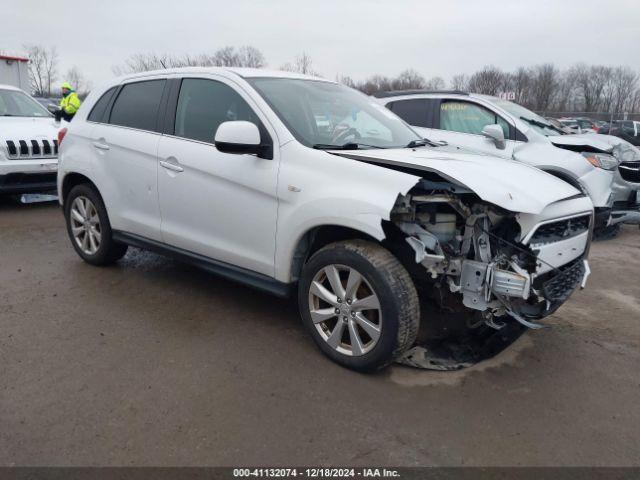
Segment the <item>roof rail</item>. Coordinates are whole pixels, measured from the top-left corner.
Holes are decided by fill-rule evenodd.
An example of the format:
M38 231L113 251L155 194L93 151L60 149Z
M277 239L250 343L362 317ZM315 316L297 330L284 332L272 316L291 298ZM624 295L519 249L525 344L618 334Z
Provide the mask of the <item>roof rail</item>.
M377 98L383 98L406 95L423 94L456 94L469 96L469 93L464 91L458 90L430 90L412 89L410 90L402 90L388 91L376 92L372 95Z

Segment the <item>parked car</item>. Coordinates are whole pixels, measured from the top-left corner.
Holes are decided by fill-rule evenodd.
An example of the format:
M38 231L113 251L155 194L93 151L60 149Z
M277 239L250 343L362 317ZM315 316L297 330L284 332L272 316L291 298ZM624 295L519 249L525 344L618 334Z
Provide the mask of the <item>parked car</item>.
M545 117L548 122L550 123L559 130L566 134L570 134L579 133L579 128L572 128L567 126L562 123L557 119L550 117Z
M419 91L399 91L377 93L378 101L412 125L421 135L435 141L441 141L477 152L514 160L536 167L562 179L589 195L595 207L596 215L596 229L602 230L610 225L613 200L612 187L618 163L612 154L612 147L608 144L565 134L542 117L515 103L490 96L456 91L429 92Z
M561 118L557 120L565 126L569 127L573 129L578 131L574 133L598 133L598 127L596 123L590 119L583 117L578 117L574 118Z
M629 121L624 120L620 121L616 121L603 125L598 133L610 135L621 138L636 146L640 146L640 121Z
M50 113L24 91L12 86L0 85L0 194L39 193L55 191L58 150L57 136L58 130Z
M567 183L530 166L485 155L462 154L453 148L432 146L395 115L361 93L331 81L291 73L231 68L188 68L132 75L92 91L62 136L58 189L72 246L85 262L102 266L120 259L131 245L171 255L228 278L282 296L297 291L300 314L315 343L331 359L354 370L376 370L412 351L420 322L419 295L429 296L445 311L464 312L466 334L481 325L498 330L508 324L538 328L537 320L554 312L586 278L593 211L591 200Z
M38 97L32 97L37 101L43 106L51 113L53 113L58 110L61 98Z

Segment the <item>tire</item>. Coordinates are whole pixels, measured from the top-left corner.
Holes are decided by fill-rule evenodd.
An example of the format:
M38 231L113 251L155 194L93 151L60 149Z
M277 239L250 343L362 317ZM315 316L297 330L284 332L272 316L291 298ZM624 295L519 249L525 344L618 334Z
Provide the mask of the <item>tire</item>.
M109 265L122 258L127 252L127 245L119 243L113 240L111 227L106 209L99 193L94 187L88 184L81 184L72 188L64 202L64 213L69 237L74 248L80 257L87 263L98 266ZM82 218L77 216L82 212L83 204L87 214ZM77 237L75 232L79 232ZM87 243L83 243L85 238Z
M317 346L330 358L338 364L357 371L370 372L386 367L413 345L416 339L420 320L419 300L414 283L406 270L390 252L376 243L360 240L352 240L327 245L313 255L303 267L298 287L298 302L302 319ZM334 290L338 290L347 298L339 298ZM357 284L358 274L361 280Z

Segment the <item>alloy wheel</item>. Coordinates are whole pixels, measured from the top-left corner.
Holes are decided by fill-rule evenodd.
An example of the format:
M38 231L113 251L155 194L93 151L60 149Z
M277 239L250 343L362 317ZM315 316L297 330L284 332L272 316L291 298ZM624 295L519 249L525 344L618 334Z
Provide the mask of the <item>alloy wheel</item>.
M382 326L382 318L379 298L367 280L356 270L350 266L332 264L324 267L314 277L309 288L309 306L311 318L322 339L335 350L343 354L351 356L359 356L364 355L373 349L380 339Z
M90 199L84 196L77 196L74 200L71 206L70 213L70 218L72 235L78 247L87 255L94 255L100 247L102 237L101 232L101 228L97 209Z

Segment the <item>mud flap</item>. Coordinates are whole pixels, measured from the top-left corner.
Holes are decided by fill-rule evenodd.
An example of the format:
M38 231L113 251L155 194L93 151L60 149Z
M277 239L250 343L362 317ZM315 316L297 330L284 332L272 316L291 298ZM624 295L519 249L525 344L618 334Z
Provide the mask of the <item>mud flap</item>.
M458 370L472 366L482 361L493 357L512 345L528 328L516 322L508 322L502 329L497 330L483 326L473 330L463 337L458 339L448 339L420 341L399 358L396 363L422 369L442 371Z

